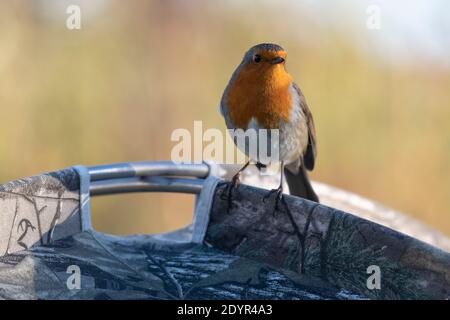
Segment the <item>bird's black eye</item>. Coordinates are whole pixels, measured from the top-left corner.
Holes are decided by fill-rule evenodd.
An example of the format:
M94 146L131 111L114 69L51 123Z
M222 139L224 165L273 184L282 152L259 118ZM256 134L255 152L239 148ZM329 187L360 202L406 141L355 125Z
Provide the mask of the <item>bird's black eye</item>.
M259 63L262 59L260 55L256 54L255 56L254 54L253 60L255 63Z

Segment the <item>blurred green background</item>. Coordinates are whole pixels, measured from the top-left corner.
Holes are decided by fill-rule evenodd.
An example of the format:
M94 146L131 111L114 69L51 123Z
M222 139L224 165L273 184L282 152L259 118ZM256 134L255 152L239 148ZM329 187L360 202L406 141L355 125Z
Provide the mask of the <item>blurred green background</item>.
M233 70L249 47L260 42L277 42L288 50L288 69L304 92L315 118L318 138L318 162L311 178L361 194L407 213L450 236L450 62L450 21L445 1L397 1L395 5L388 1L134 1L106 1L23 0L0 2L0 99L1 109L0 178L2 182L78 164L91 165L130 161L169 159L172 146L170 135L175 128L193 128L193 120L204 120L204 127L226 128L216 109L224 88ZM92 203L93 224L98 230L118 234L157 232L170 230L188 223L191 219L193 199L190 195L141 194L95 198ZM81 8L81 30L66 29L66 9L69 4L79 4ZM368 6L374 4L380 8L380 29L367 28Z

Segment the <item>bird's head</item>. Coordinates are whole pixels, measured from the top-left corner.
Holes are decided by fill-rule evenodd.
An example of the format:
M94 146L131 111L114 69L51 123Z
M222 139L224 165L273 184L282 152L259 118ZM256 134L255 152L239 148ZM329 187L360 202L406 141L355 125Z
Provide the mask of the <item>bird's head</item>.
M241 63L234 73L224 94L223 102L228 108L232 122L239 128L246 128L250 120L254 118L266 128L275 128L280 118L287 120L292 103L292 99L289 88L292 82L292 78L286 70L285 65L287 54L285 50L279 45L267 43L263 43L252 47L246 53Z
M270 74L280 72L286 72L285 67L285 63L287 55L286 51L280 46L276 44L267 43L263 43L254 46L247 51L242 61L240 66L243 71L255 74L255 75Z

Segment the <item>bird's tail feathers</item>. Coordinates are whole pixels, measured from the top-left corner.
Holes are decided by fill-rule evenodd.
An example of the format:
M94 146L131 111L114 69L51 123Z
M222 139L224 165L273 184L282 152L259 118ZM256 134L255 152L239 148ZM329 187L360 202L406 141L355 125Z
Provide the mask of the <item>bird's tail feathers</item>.
M300 166L298 173L293 173L287 168L284 169L284 172L286 179L288 185L290 190L290 194L296 196L304 198L315 202L319 202L319 199L313 189L304 166Z

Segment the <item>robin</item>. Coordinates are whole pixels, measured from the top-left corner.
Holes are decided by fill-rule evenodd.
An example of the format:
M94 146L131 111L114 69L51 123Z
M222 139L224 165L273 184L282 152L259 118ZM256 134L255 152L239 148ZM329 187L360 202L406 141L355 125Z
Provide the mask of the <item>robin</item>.
M276 192L277 196L276 206L282 196L283 172L292 195L299 196L317 202L319 200L309 181L306 170L313 170L317 153L315 129L312 115L308 107L304 96L285 67L287 53L280 45L264 43L252 47L245 54L242 61L234 72L223 94L220 105L220 110L228 128L234 130L239 129L246 130L250 128L257 129L278 129L279 136L278 147L281 170L280 186L269 193ZM250 159L233 178L229 193L230 198L232 187L236 187L239 180L240 173L246 169L251 160L256 162L258 169L266 165L255 158L250 158L247 148L245 152Z

